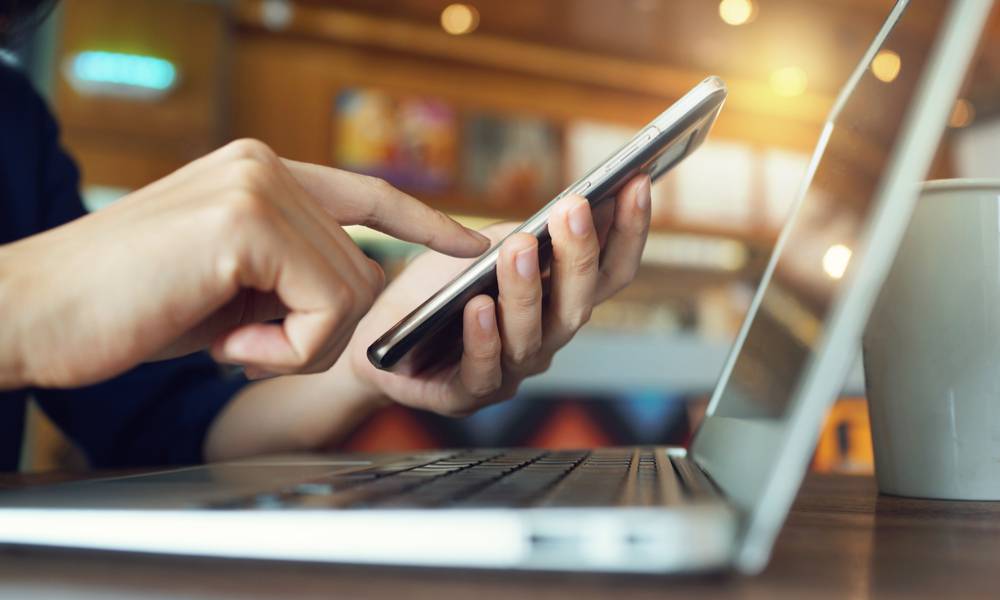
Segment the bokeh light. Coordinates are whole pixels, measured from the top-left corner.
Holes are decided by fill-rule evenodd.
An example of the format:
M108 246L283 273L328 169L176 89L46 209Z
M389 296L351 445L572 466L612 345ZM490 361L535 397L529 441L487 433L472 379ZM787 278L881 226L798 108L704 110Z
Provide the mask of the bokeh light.
M442 28L448 33L454 35L461 35L473 32L477 27L479 23L479 14L477 9L470 5L459 3L449 4L442 12L440 21Z
M897 77L901 69L901 59L898 53L888 49L882 49L871 62L871 70L875 77L881 81L888 83L894 81Z
M845 273L852 255L852 251L846 246L842 244L836 244L827 249L822 260L822 265L825 272L830 278L837 280L841 279Z
M781 96L790 97L798 96L804 93L808 85L808 78L805 72L801 67L793 66L779 68L772 72L770 80L771 87L775 93Z
M974 121L976 113L975 108L969 100L960 97L955 104L949 119L949 126L953 128L961 128L968 127Z
M743 25L753 21L756 16L756 6L752 0L721 0L718 8L721 19L726 23L733 26Z

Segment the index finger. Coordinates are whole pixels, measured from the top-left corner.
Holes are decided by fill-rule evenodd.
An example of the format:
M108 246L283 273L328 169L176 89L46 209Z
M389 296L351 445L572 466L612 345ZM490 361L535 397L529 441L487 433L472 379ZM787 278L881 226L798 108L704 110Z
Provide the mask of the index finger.
M478 233L463 226L439 211L432 208L380 179L322 166L283 159L288 168L301 185L329 212L343 225L359 224L381 231L399 239L421 244L443 253L459 257L471 257L479 255L489 247L489 240Z

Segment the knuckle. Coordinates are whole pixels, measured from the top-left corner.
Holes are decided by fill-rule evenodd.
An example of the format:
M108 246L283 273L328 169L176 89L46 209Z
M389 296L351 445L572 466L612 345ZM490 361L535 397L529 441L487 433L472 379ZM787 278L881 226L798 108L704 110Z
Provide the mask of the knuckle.
M589 322L592 316L592 307L582 307L579 309L572 312L565 320L566 326L571 330L575 332Z
M502 300L506 307L508 307L519 313L533 311L540 306L542 298L540 289L533 289L519 293L509 294Z
M482 398L491 395L499 389L500 385L497 381L490 380L490 381L477 382L471 386L467 386L468 393L476 398ZM464 409L470 414L475 411L473 409L468 408Z
M599 253L595 247L580 254L572 259L570 265L573 273L579 275L586 275L595 272L599 264Z
M512 348L508 350L506 358L508 363L514 366L522 367L530 362L537 354L541 348L541 340L537 336L530 339L523 340L516 348Z
M297 373L302 373L307 371L311 366L311 359L317 350L311 347L301 347L296 349L294 354L294 358L290 359L285 368Z
M356 307L363 311L367 311L374 302L379 292L379 279L376 271L369 266L361 267L360 278L353 287L357 302Z
M624 270L622 276L621 280L622 288L634 281L638 274L639 269L639 265L638 261L629 266L627 270Z
M244 158L233 162L229 166L227 170L229 177L229 183L232 189L245 191L254 194L261 194L267 189L269 178L268 167L262 163L254 160Z
M441 404L435 408L435 412L443 416L451 418L462 418L470 415L475 411L471 408L457 403L449 402Z
M358 294L353 307L358 314L354 315L359 318L368 311L374 303L376 298L376 290L374 286L366 284L359 286L358 291L357 289Z
M372 176L364 176L365 183L379 193L389 193L395 191L395 187L383 178Z
M357 301L352 290L347 284L340 280L331 281L330 295L331 309L334 322L338 325L349 319L354 315Z
M503 382L499 382L496 388L490 392L488 397L489 403L499 402L514 397L518 392L524 380L523 376L506 377Z
M341 320L353 317L358 310L359 302L353 293L344 286L334 299L339 308Z
M269 161L275 158L275 153L268 145L259 140L251 138L241 138L230 143L224 148L229 156L236 160L245 159L260 161Z
M474 344L468 346L466 350L472 358L481 361L492 360L500 354L501 350L501 344L499 340L495 338L490 340Z
M384 287L386 278L384 270L379 263L372 259L368 259L368 266L369 280L371 283L371 289L373 300L381 291Z
M329 369L332 364L326 364L327 361L320 361L319 363L304 365L298 369L298 373L303 374L317 374L322 373Z
M328 357L323 357L318 360L315 365L313 370L310 372L318 373L322 373L327 371L335 364L337 359L340 355L336 354Z
M225 226L236 228L269 221L274 217L274 208L263 196L247 189L234 189L227 197L223 204L223 220Z
M382 178L371 176L361 176L366 185L374 192L374 201L366 203L363 207L361 214L357 216L360 224L370 227L378 228L382 223L384 217L380 212L380 202L384 202L387 197L397 193L396 188L391 184Z
M534 374L539 374L547 371L551 368L553 360L553 356L549 354L541 360L536 363L536 367L533 371Z
M634 265L626 268L622 268L610 271L606 277L608 287L614 292L620 291L630 285L634 280L638 273L638 265Z

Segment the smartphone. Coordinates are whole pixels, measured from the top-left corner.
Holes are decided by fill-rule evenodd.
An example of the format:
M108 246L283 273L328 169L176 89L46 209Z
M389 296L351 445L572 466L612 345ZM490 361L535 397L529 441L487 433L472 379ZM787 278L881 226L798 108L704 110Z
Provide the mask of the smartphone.
M646 173L655 181L698 148L706 137L722 107L727 93L723 80L711 76L693 88L604 161L566 189L513 232L528 233L538 238L541 272L545 272L552 251L547 228L550 213L557 201L568 194L578 194L586 198L593 208L613 200L623 185L640 173ZM466 302L481 294L497 295L496 265L501 244L497 244L460 274L385 333L368 348L368 359L376 368L412 374L428 372L453 365L462 355L462 316Z

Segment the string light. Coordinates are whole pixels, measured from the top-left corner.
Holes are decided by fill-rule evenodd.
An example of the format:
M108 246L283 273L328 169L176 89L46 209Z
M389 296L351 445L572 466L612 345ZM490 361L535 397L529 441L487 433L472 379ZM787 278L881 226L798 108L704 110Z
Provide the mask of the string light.
M442 28L448 33L454 35L464 35L472 32L477 28L479 21L479 14L477 9L470 5L459 3L449 4L442 12L440 20Z
M876 78L883 82L890 83L896 79L901 69L901 58L899 54L891 50L883 49L874 58L870 66L872 72Z
M746 24L753 21L756 16L757 11L756 6L752 0L721 0L718 9L721 19L726 23L733 26L738 26Z

